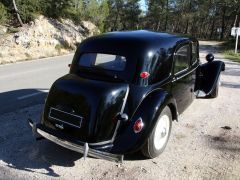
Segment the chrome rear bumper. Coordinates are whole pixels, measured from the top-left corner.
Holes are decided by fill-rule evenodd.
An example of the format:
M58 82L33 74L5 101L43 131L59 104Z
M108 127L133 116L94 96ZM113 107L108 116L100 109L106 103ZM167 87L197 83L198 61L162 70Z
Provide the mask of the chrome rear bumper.
M40 138L38 137L41 136L55 143L68 149L72 150L76 152L82 153L84 155L84 159L86 156L90 156L92 157L105 159L111 161L123 162L124 155L113 154L89 148L88 143L85 143L84 146L70 142L52 135L36 127L36 123L35 125L31 120L29 120L29 124L32 128L33 133L36 138Z

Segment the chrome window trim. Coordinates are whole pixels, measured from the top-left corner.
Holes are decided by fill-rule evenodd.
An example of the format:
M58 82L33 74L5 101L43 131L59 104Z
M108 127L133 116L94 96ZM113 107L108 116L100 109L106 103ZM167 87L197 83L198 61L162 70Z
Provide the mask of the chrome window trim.
M188 75L194 71L199 67L197 66L190 71L185 74L184 74L181 76L174 78L173 78L172 82L174 82Z
M186 46L188 47L188 51L190 51L190 46L188 42L187 44L179 45L179 46L175 52L174 51L173 58L173 65L174 63L173 70L173 74L176 76L188 70L190 66L191 57L188 57L189 58L188 62L189 60L188 64L188 67L187 67L184 69L175 73L174 70L175 72L176 57L175 58L177 51L178 53L178 50ZM189 56L189 54L187 55Z

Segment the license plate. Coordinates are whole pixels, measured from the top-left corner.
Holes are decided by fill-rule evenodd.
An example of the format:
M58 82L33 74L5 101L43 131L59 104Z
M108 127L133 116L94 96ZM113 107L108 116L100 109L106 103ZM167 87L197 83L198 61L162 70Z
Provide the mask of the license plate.
M54 108L50 108L49 114L49 118L67 125L72 126L77 128L81 128L82 121L83 117L67 112Z

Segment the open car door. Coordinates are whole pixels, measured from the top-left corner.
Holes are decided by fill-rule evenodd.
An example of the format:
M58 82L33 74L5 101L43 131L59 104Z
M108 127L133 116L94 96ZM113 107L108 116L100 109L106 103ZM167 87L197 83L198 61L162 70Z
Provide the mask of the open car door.
M196 76L196 80L195 85L194 92L197 98L213 98L217 97L218 92L218 88L220 79L220 73L225 70L225 63L221 61L213 61L214 57L211 53L207 56L207 59L208 62L199 66L197 70ZM208 57L208 56L212 56L210 57Z

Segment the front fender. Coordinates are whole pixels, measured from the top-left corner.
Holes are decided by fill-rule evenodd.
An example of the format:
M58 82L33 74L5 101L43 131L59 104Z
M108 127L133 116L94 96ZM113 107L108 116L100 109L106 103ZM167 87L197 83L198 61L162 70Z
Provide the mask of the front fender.
M114 143L112 150L113 153L119 153L124 154L133 152L139 150L145 143L147 139L150 135L161 112L163 108L169 104L171 104L176 105L176 101L174 100L170 94L163 90L156 90L152 92L142 101L142 102L138 107L134 114L128 123L124 125L119 129L118 135ZM140 117L142 118L144 125L142 131L138 133L134 133L133 128L135 121L139 119Z
M194 90L197 97L206 97L212 93L218 82L219 77L221 72L225 70L225 63L221 61L212 61L214 62L210 62L200 65L197 70L197 74L195 86Z

